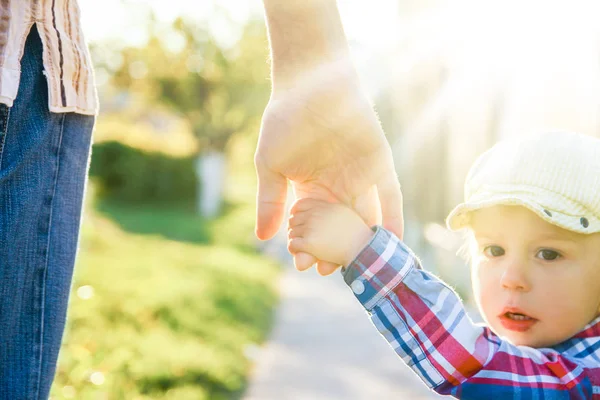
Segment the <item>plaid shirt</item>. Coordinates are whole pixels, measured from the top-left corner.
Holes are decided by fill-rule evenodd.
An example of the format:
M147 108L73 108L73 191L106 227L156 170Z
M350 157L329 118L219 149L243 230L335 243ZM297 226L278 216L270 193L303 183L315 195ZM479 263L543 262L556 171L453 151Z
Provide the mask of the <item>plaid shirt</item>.
M535 348L513 345L497 336L487 326L474 324L467 315L460 299L452 289L432 274L422 269L416 256L394 235L379 226L373 239L350 265L342 270L345 281L368 312L375 326L402 359L424 382L428 387L441 394L463 399L600 399L600 317L594 320L575 336L551 348Z

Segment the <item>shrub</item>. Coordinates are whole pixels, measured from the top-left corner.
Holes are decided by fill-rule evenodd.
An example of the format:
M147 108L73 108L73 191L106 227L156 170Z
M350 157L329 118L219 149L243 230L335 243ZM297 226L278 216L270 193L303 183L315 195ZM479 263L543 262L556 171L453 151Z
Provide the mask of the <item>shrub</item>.
M174 203L194 204L197 188L197 182L194 170L194 157L175 158L156 152L146 152L115 141L96 143L93 148L90 175L99 182L98 195L127 203Z

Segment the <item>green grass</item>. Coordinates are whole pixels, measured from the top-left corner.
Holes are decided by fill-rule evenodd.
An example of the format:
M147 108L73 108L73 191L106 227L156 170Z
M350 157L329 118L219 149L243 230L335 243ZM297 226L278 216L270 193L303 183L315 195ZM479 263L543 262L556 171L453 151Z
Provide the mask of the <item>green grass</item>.
M262 343L270 327L273 307L276 303L275 284L279 268L276 263L256 253L253 239L254 210L252 202L236 202L236 196L229 196L235 200L227 206L223 216L213 221L206 221L187 210L171 210L155 206L126 206L104 201L88 207L85 216L68 317L68 323L52 393L52 399L178 399L233 399L243 391L251 362L243 355L247 346ZM93 287L93 297L79 296L85 286ZM251 183L245 189L243 199L252 190Z

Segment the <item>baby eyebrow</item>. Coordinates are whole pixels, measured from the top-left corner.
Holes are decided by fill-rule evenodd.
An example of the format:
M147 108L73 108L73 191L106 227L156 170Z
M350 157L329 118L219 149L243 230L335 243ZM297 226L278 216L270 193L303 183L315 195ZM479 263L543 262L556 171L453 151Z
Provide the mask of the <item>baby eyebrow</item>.
M539 249L547 249L562 252L576 253L578 254L585 250L584 244L579 241L568 238L548 238L532 241L532 245L534 245Z
M579 244L580 242L571 237L560 235L545 235L535 239L537 240L535 241L546 241L559 242L563 242L575 244Z
M529 242L537 246L542 247L546 246L549 247L553 247L552 244L555 244L574 246L580 247L583 243L573 238L566 237L562 236L552 235L547 235L540 237L531 239ZM508 245L502 238L494 237L490 235L485 235L476 235L475 237L476 241L479 246L489 246L493 245L495 246L504 247Z
M495 237L494 239L493 235L481 234L477 234L473 236L479 243L479 241L492 242L498 242L502 241L502 238Z

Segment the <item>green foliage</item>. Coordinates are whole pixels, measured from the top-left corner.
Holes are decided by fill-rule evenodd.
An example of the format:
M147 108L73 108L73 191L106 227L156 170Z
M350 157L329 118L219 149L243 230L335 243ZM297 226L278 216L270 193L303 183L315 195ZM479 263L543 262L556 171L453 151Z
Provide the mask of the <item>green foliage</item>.
M223 151L231 136L246 126L254 119L259 119L266 104L270 93L267 40L263 21L254 21L247 25L240 40L233 49L223 49L195 23L190 23L178 18L171 27L171 32L183 39L183 48L177 51L168 48L163 38L165 33L152 32L148 43L144 48L133 47L123 49L120 55L123 61L119 68L115 70L112 80L116 86L140 94L150 103L167 105L170 109L186 118L199 141L201 149L208 147Z
M188 212L168 209L125 206L114 202L97 202L102 214L91 209L86 212L82 229L82 242L75 275L67 328L52 394L53 399L102 399L121 400L162 399L193 400L238 398L245 385L251 362L245 357L246 348L263 342L271 324L272 310L276 302L275 288L277 265L247 247L247 241L252 235L253 208L246 204L231 205L231 213L214 221L208 221ZM170 238L170 232L176 232L184 220L190 221L181 231L178 242ZM205 226L202 238L190 227L194 224ZM221 240L228 232L238 232L238 236L228 237L226 241ZM93 297L85 296L85 288L93 288ZM129 220L122 225L121 216L128 216ZM106 214L118 220L107 219Z
M193 206L197 188L192 157L176 158L127 146L120 142L104 142L94 145L90 174L93 179L88 188L98 192L85 198L95 205L86 207L66 330L51 399L111 400L174 399L235 399L243 391L250 368L247 350L263 341L269 329L276 300L275 289L278 265L255 251L254 225L256 178L252 161L261 114L269 95L267 44L263 21L249 24L239 42L231 49L221 49L204 30L178 20L171 29L185 37L185 45L178 52L168 48L157 33L152 34L150 42L141 48L108 46L105 61L94 56L97 70L110 77L110 84L104 85L105 110L122 117L124 109L164 109L186 120L200 142L200 148L213 147L230 153L226 208L218 218L208 221L195 214ZM152 123L146 114L142 121L133 121L140 134L135 135L143 144L147 133L141 122ZM132 136L132 132L110 125L107 130ZM157 130L170 133L179 129L157 124Z
M93 146L93 153L90 171L90 176L96 177L100 185L100 195L106 197L130 203L167 203L183 204L193 207L197 186L194 168L194 157L176 158L155 152L146 152L114 141L98 143Z
M110 218L122 229L132 233L148 235L158 235L171 240L200 244L210 244L214 235L211 228L212 221L208 221L198 215L191 212L181 212L186 209L175 207L171 204L164 205L146 204L142 207L136 207L111 200L98 201L97 210Z

